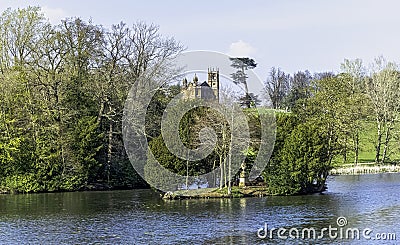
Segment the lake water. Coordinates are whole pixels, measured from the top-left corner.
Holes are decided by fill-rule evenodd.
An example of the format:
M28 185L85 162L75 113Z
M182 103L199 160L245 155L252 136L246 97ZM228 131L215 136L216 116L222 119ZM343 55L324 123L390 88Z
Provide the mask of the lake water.
M187 200L162 200L157 192L150 190L139 190L94 192L55 193L20 195L0 195L0 244L30 244L34 243L47 244L105 243L154 244L323 244L335 243L340 244L400 244L400 174L378 174L361 176L342 176L330 177L328 183L328 191L322 195L228 199ZM305 229L315 228L317 239L307 237L308 233ZM350 229L360 232L360 239L352 239ZM268 237L262 239L267 225ZM395 232L398 240L389 240ZM278 228L284 229L278 237ZM375 240L380 237L387 240ZM301 237L304 231L305 239Z

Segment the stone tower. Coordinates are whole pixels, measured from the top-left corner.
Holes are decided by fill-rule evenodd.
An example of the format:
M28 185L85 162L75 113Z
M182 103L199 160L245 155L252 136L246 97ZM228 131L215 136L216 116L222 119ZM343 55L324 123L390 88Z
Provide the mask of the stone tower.
M219 69L208 68L208 83L212 90L216 100L219 101Z

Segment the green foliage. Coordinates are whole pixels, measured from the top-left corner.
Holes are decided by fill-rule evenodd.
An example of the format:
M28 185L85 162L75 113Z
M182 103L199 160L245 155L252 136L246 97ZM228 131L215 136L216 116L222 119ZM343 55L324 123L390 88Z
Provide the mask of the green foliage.
M43 186L41 186L39 181L37 177L34 173L26 173L26 174L7 176L3 184L13 193L20 192L25 193L43 191Z
M309 124L299 124L292 132L289 137L285 142L284 146L281 153L281 159L283 166L286 166L292 183L291 187L299 190L300 193L309 193L314 191L315 186L319 187L320 185L325 183L326 175L330 169L329 162L329 155L327 137L316 126Z
M128 188L145 186L143 181L133 169L126 155L122 138L122 120L124 104L129 90L136 78L144 74L150 74L152 69L157 69L157 78L162 82L165 78L161 74L170 74L171 68L166 64L182 50L182 45L171 39L166 39L157 34L158 30L156 26L138 22L130 29L122 23L108 30L91 22L86 22L78 18L65 19L58 25L51 25L44 16L39 7L30 7L23 9L8 9L0 15L0 97L0 188L16 192L26 192L78 190L98 185L107 188ZM161 106L154 109L161 111L165 102L160 98L156 98ZM154 125L149 125L153 131L152 136L158 136ZM135 47L135 42L144 43L145 47Z
M152 153L155 157L157 161L163 165L166 168L178 174L182 175L186 175L186 162L182 159L179 158L172 154L166 146L162 137L162 135L161 135L149 142L149 147Z
M287 195L307 193L311 193L322 190L324 186L327 174L330 169L329 155L327 137L319 128L314 125L307 123L300 123L294 114L278 114L277 119L277 138L273 154L269 165L265 171L264 176L267 182L271 194L282 195Z
M299 188L293 188L293 184L290 178L289 174L289 170L282 162L282 151L285 145L285 141L290 135L292 131L297 125L297 118L293 114L289 113L277 113L276 116L277 129L274 150L267 166L263 173L265 181L266 181L272 194L281 195L287 195L295 193L299 191Z
M75 175L80 176L81 185L86 185L89 183L93 182L96 175L99 170L101 165L95 158L100 149L102 148L101 141L103 134L99 132L98 128L98 124L95 117L88 117L81 117L73 128L74 129L71 133L70 137L72 142L71 147L73 154L74 169Z

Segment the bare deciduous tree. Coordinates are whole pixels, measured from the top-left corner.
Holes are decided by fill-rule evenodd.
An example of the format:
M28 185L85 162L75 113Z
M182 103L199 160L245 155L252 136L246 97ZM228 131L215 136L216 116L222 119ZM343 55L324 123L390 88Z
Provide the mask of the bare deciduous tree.
M282 109L284 99L290 89L290 75L286 74L279 68L272 67L269 76L265 82L264 86L266 91L270 97L273 109Z

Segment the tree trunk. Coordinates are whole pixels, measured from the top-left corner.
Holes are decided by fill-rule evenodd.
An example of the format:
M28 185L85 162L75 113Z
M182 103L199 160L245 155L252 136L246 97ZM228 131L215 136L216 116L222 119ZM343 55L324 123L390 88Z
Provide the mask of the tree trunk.
M189 164L188 153L186 157L187 158L186 161L186 188L188 191L189 187Z
M244 79L243 82L245 90L245 94L246 92L245 96L246 100L248 100L249 98L249 94L248 87L246 79ZM252 107L250 105L250 101L245 101L247 102L246 103L247 108L248 108ZM242 69L243 74L245 74L245 70L243 66Z
M224 188L223 187L223 183L224 169L222 158L222 155L219 156L220 168L220 189Z
M231 179L231 151L229 152L228 169L228 195L232 194L231 193L231 187L232 189L231 182L232 182Z
M345 140L343 152L343 163L345 164L347 160L347 137L346 135Z
M61 142L61 151L62 167L62 171L61 175L64 176L66 168L66 164L64 150L63 142Z
M332 136L333 134L331 125L327 126L329 127L328 134L328 147L327 154L329 161L330 164L330 159L332 159L332 139L333 141Z
M228 170L228 192L229 196L231 194L231 190L232 186L231 187L232 178L231 174L232 170L232 150L233 146L232 145L233 139L232 128L230 134L231 135L230 140L228 156L229 157ZM233 106L232 105L231 121L231 125L235 124L233 123L234 119ZM247 83L246 85L246 90L247 88Z
M186 153L186 188L188 191L189 187L189 148ZM190 137L189 134L189 130L190 126L189 121L190 120L188 116L187 118L186 125L187 129L186 127L186 138L188 146L189 146L190 142L189 137Z
M105 104L105 102L102 102L100 105L99 113L98 114L97 119L97 123L100 127L102 117L104 112Z
M359 151L359 134L358 130L357 130L354 136L354 150L355 154L354 161L354 166L357 166L358 165Z
M110 170L111 166L112 148L113 130L113 125L111 120L109 123L108 140L107 157L107 167L106 165L107 171L107 182L109 185L110 181Z
M227 165L226 161L227 157L225 157L223 161L224 167L224 187L227 187Z
M380 163L380 155L381 143L382 137L381 126L381 122L378 121L378 118L377 121L377 139L376 150L375 163L378 164Z
M391 128L391 124L390 122L387 126L385 134L384 145L384 147L382 155L382 163L384 164L386 159L389 145L390 135Z
M218 184L216 180L216 171L214 171L216 166L216 162L214 159L213 164L213 169L212 167L213 171L213 173L212 182L211 180L212 185L209 187L213 187L218 186Z

